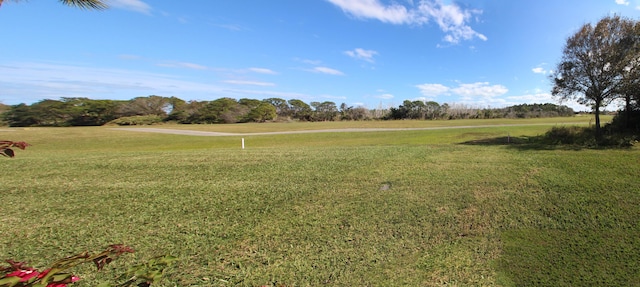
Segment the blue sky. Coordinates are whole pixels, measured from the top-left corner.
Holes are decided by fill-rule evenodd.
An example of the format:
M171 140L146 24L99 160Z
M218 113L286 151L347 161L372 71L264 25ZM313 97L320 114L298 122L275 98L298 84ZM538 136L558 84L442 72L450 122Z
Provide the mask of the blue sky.
M186 100L214 100L222 97L262 99L267 98L299 99L309 103L326 101L370 108L398 106L405 100L426 100L477 107L502 107L515 104L557 102L550 94L551 87L548 74L558 62L566 39L585 23L594 23L605 16L615 14L636 19L640 16L640 1L636 0L423 0L191 0L187 1L147 0L106 0L112 8L102 11L86 11L65 6L54 0L22 1L7 1L0 8L0 102L10 105L64 97L125 100L148 95L173 96ZM564 103L577 109L587 109L574 103Z

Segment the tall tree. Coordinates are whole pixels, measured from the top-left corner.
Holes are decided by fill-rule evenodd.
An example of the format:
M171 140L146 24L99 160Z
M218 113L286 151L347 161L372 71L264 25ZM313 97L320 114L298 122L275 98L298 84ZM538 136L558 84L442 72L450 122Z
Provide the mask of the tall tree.
M624 101L625 106L624 111L624 128L630 128L631 126L630 117L633 110L638 108L638 101L640 97L640 22L626 21L624 24L627 31L625 38L622 39L621 46L621 51L625 56L624 62L626 63L622 71L622 84L618 92L620 100ZM632 105L635 101L636 106Z
M22 103L17 105L12 106L9 110L2 114L3 119L9 126L14 127L25 127L38 125L40 121L32 110L31 106Z
M289 105L286 100L279 98L268 98L263 100L265 102L269 103L275 107L276 109L277 116L282 117L288 117L291 113L291 109Z
M333 121L338 114L338 109L335 103L330 101L326 101L324 102L311 102L310 104L314 109L315 119L319 121Z
M277 116L276 107L271 104L267 102L261 101L259 105L253 108L245 117L245 121L262 122L269 120L273 120Z
M235 123L241 120L250 111L248 107L240 104L236 99L226 97L217 99L206 104L200 109L201 115L201 120L205 123Z
M8 111L10 110L10 106L0 103L0 126L4 124L3 121L3 113Z
M59 0L64 4L70 6L74 6L83 9L89 9L100 10L108 8L108 5L102 0ZM2 5L4 1L0 0L0 6ZM16 2L20 0L14 0Z
M301 100L297 99L292 99L288 101L289 106L290 105L292 116L295 119L307 121L311 120L311 118L312 110L310 106Z
M170 98L155 95L151 95L146 97L138 97L131 100L126 104L121 107L120 112L123 116L150 115L157 115L162 117L166 117L168 112L170 112L172 108L172 99Z
M625 60L627 56L624 52L624 41L630 31L626 28L630 20L624 19L619 16L610 16L602 19L594 26L590 24L586 24L574 35L568 38L564 48L562 58L551 78L554 84L551 94L562 99L576 99L579 103L593 107L595 118L596 138L601 139L600 108L606 106L616 98L623 82L623 71L626 65Z

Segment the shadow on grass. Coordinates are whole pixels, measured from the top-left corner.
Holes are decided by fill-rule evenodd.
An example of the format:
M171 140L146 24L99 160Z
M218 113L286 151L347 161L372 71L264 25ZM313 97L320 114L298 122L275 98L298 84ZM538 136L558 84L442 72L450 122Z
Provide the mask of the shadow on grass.
M638 142L639 135L620 133L608 133L601 136L600 140L596 140L595 132L593 128L572 126L569 127L554 127L542 135L530 137L523 136L519 137L501 137L480 139L459 143L466 145L506 145L512 148L524 150L571 150L594 149L628 149Z
M479 139L458 143L464 145L491 146L504 146L511 148L522 150L580 150L585 147L574 145L550 144L544 142L540 136L532 137L520 136L522 137L499 137Z

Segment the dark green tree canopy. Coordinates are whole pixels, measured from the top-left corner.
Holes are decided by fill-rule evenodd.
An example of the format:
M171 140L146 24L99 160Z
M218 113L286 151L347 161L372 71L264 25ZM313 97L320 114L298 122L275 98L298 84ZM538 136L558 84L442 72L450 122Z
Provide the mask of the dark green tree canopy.
M184 124L211 124L278 121L334 121L338 120L405 119L426 120L476 118L521 118L571 116L575 113L569 107L550 104L526 104L500 108L479 109L455 105L442 104L432 101L407 100L397 108L391 108L384 110L371 110L361 106L350 106L343 102L338 108L332 101L306 103L298 99L287 100L275 98L261 100L244 98L239 100L227 97L209 101L185 101L175 97L166 97L154 95L143 97L137 97L130 100L104 100L74 97L57 100L45 99L30 105L20 104L11 106L0 104L0 125L19 126L91 126L109 124L128 125L173 122Z

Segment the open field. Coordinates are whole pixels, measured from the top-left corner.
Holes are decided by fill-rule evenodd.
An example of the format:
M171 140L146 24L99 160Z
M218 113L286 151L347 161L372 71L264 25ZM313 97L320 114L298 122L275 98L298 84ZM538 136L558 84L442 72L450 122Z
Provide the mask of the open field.
M589 124L588 117L505 121L421 121L259 124L187 126L162 126L158 128L240 133L349 128L418 128L481 125L486 127L449 129L254 135L211 137L127 132L108 127L11 129L0 133L0 139L26 141L34 145L11 159L2 159L0 238L0 259L16 259L42 266L54 259L87 250L97 250L114 242L133 246L138 252L113 263L112 269L96 275L81 267L79 286L94 286L97 281L109 278L127 266L161 254L171 254L181 259L165 279L164 286L437 286L640 286L640 149L578 150L502 142L507 136L524 141L526 137L542 134L556 123ZM246 139L246 149L240 149L240 137ZM475 141L495 138L499 141Z

